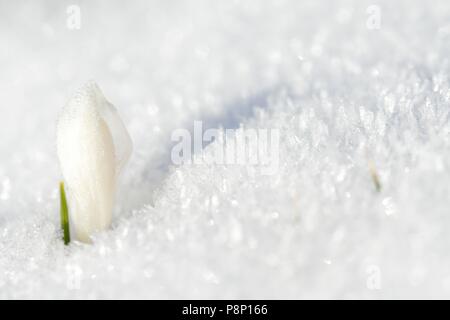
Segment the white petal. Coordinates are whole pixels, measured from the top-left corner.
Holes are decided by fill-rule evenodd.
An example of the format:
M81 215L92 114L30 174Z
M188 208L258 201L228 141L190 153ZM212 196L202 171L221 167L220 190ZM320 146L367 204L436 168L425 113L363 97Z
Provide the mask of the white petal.
M106 100L98 87L93 83L89 83L82 88L69 102L63 110L58 122L57 131L57 150L63 175L68 187L70 216L72 224L79 240L88 242L91 234L105 229L110 226L117 182L117 175L131 153L131 141L126 130L112 105Z
M127 162L131 154L132 150L132 142L130 137L121 119L118 114L116 108L112 104L105 100L104 99L104 103L99 106L100 115L106 123L109 129L113 139L115 151L115 158L117 170L118 174ZM101 94L100 90L98 94Z

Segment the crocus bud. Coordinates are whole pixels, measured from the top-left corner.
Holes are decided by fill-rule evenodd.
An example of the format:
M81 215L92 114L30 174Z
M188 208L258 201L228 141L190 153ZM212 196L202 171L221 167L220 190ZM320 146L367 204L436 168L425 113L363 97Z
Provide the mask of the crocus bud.
M73 226L77 239L84 242L90 242L90 237L93 233L101 231L110 227L118 177L129 157L132 149L132 143L128 133L114 106L106 100L96 83L88 83L79 90L63 109L57 124L57 152L63 176L68 190L71 226Z

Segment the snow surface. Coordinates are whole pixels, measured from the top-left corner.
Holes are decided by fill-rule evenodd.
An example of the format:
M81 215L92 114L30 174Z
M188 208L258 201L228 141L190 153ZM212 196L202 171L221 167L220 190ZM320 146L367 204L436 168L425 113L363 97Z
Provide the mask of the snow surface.
M120 1L0 1L0 298L450 298L450 61L450 1L384 1ZM91 246L74 242L66 248L60 239L57 184L61 178L55 150L55 121L63 105L79 86L91 78L98 82L108 100L116 105L133 139L134 151L123 176L112 230L98 234ZM193 120L201 120L206 127L278 128L281 134L279 172L267 177L241 166L209 165L170 165L171 134L177 127L192 130ZM68 5L76 3L81 7L81 29L73 30L66 27ZM368 7L375 4L381 9L380 29L367 28ZM375 190L368 163L373 162L382 185L381 193ZM207 155L222 144L216 140L202 152Z

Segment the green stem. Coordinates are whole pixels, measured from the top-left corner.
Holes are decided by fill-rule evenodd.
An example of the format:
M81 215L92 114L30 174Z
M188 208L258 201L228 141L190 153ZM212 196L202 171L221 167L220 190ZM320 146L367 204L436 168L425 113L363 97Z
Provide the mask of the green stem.
M380 192L382 187L381 184L379 177L376 170L375 166L372 161L369 161L369 168L372 180L375 186L376 191L379 192Z
M61 227L63 231L63 235L64 245L68 245L70 241L69 219L69 212L66 197L64 186L64 182L60 182L60 207L61 223Z

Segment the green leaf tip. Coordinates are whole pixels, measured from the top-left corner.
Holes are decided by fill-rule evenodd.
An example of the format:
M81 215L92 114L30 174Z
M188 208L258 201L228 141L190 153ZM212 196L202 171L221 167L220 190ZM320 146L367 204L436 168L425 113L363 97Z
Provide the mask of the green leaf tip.
M61 227L63 231L63 240L65 245L68 245L70 241L69 219L69 212L66 197L64 185L64 182L61 181L59 186L60 194L60 207L61 223Z
M372 180L375 186L376 191L379 192L380 192L382 187L380 181L377 171L373 162L371 161L369 161L369 168Z

